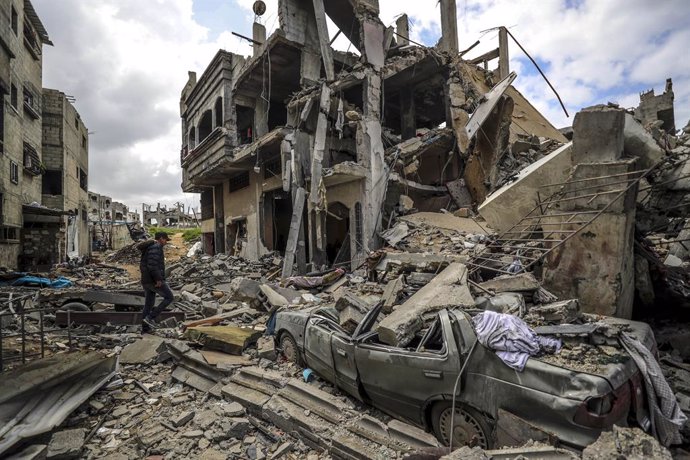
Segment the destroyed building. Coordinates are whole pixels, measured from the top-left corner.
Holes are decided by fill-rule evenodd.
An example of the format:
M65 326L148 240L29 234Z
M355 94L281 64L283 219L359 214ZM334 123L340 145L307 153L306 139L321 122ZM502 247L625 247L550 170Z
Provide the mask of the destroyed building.
M43 121L42 156L45 169L42 179L42 204L46 207L68 212L66 232L67 256L73 258L90 254L90 241L88 227L88 131L79 114L64 93L57 90L43 88Z
M263 24L254 23L253 56L248 58L220 50L199 78L192 71L181 95L183 191L200 193L203 240L207 254L228 253L255 259L273 250L286 256L284 274L291 275L295 263L299 273L332 265L357 267L371 251L380 247L380 234L401 205L421 211L436 211L451 204L468 207L481 201L501 182L499 161L508 145L527 135L552 142L567 141L510 83L507 49L503 31L498 50L469 62L458 58L457 27L453 2L442 2L443 33L438 49L414 45L408 39L406 16L397 22L397 29L385 28L378 17L378 1L318 2L287 0L279 2L280 28L267 38ZM504 76L503 91L486 105L481 134L473 144L465 131L468 115L482 103L481 96ZM332 50L326 26L326 16L332 20L358 51L359 55ZM500 76L472 63L485 63L498 57Z
M162 205L158 202L155 206L150 204L142 203L143 217L143 221L145 225L176 228L185 228L192 227L197 225L197 221L194 215L195 211L191 207L186 212L184 203L177 202L172 206Z

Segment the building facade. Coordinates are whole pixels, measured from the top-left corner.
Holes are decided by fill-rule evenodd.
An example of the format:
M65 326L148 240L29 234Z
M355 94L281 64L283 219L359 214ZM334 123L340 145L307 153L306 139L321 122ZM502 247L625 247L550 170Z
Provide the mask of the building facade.
M39 268L58 262L65 257L63 211L38 210L42 197L42 175L45 170L42 160L42 55L43 45L53 45L30 0L0 0L0 118L0 214L0 266L12 268Z
M56 90L43 88L43 164L45 168L42 180L42 204L49 208L68 212L66 232L67 257L81 257L89 254L91 245L88 228L88 131L79 114L63 92Z

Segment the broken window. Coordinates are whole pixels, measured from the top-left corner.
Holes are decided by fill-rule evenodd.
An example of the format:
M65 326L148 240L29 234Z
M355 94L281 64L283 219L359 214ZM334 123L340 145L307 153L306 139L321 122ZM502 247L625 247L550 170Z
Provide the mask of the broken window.
M249 172L244 172L229 178L229 192L237 191L249 186L250 184Z
M268 160L264 162L264 179L268 179L275 176L281 176L282 172L281 169L281 158L279 157L273 158L275 159Z
M15 161L10 161L10 181L15 184L18 184L19 178L19 170L18 165Z
M236 107L237 131L238 141L239 145L247 144L253 142L253 133L254 111L252 108L238 105Z
M60 170L47 170L44 175L42 182L42 194L47 195L62 195L63 182L62 171Z
M11 84L10 98L10 102L11 106L15 109L18 109L18 92L17 87L13 84Z
M363 246L363 237L362 210L361 203L357 202L355 205L355 239L357 244L359 248Z
M18 35L18 15L17 11L14 6L11 6L11 28L15 35Z
M339 265L348 263L350 260L350 230L349 208L339 202L329 204L326 217L326 254L330 265Z
M193 149L196 145L195 127L193 126L192 126L189 131L188 136L188 140L189 150Z
M226 226L226 236L228 251L230 255L238 255L242 249L243 245L247 240L247 219L239 219Z
M208 135L210 135L213 129L212 124L212 111L207 109L203 114L200 120L199 125L199 140L200 144Z
M43 171L43 167L38 153L34 147L28 143L24 141L24 170L30 174L36 176L40 175Z
M79 171L79 176L80 186L82 190L87 191L88 189L88 181L86 172L80 168Z
M222 126L223 122L223 100L220 96L216 101L215 106L215 122L216 120L215 127L217 127Z
M9 240L13 240L14 241L18 240L18 233L16 228L10 227L0 227L0 240L5 242Z
M23 89L23 102L25 111L33 118L37 120L40 116L40 99L37 95L37 91L35 91L30 83L26 82L25 83L22 89Z

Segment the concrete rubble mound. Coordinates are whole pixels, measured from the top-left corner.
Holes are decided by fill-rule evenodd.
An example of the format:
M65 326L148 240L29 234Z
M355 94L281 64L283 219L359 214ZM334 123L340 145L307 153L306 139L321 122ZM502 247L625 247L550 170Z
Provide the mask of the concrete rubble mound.
M386 459L675 458L690 455L690 170L690 123L677 131L670 79L663 94L642 93L639 107L630 111L611 103L580 109L569 128L558 130L512 85L518 76L509 70L508 29L499 27L499 48L479 56L458 49L456 1L441 0L442 35L437 47L421 47L410 40L407 15L388 28L380 20L377 0L278 0L279 29L269 37L259 21L253 25L253 57L219 51L200 78L192 71L181 95L183 191L201 194L201 236L185 244L180 229L168 228L176 242L165 247L166 279L176 298L145 334L142 328L143 290L140 283L137 242L151 229L128 226L130 239L115 250L46 267L0 271L0 454L19 458ZM144 205L145 223L192 224L183 206L172 209ZM331 48L326 17L348 38L358 53L344 53ZM35 222L63 219L63 213L39 205L26 207ZM488 341L476 324L494 317ZM37 275L70 284L43 287ZM38 237L27 233L26 247Z

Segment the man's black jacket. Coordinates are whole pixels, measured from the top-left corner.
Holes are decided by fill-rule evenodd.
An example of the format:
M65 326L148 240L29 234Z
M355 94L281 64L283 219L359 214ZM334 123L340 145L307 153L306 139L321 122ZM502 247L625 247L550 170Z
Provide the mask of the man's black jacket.
M142 253L140 262L141 280L142 284L154 284L158 281L165 281L165 264L163 248L160 243L159 243L154 240L147 240L137 245L137 247Z

